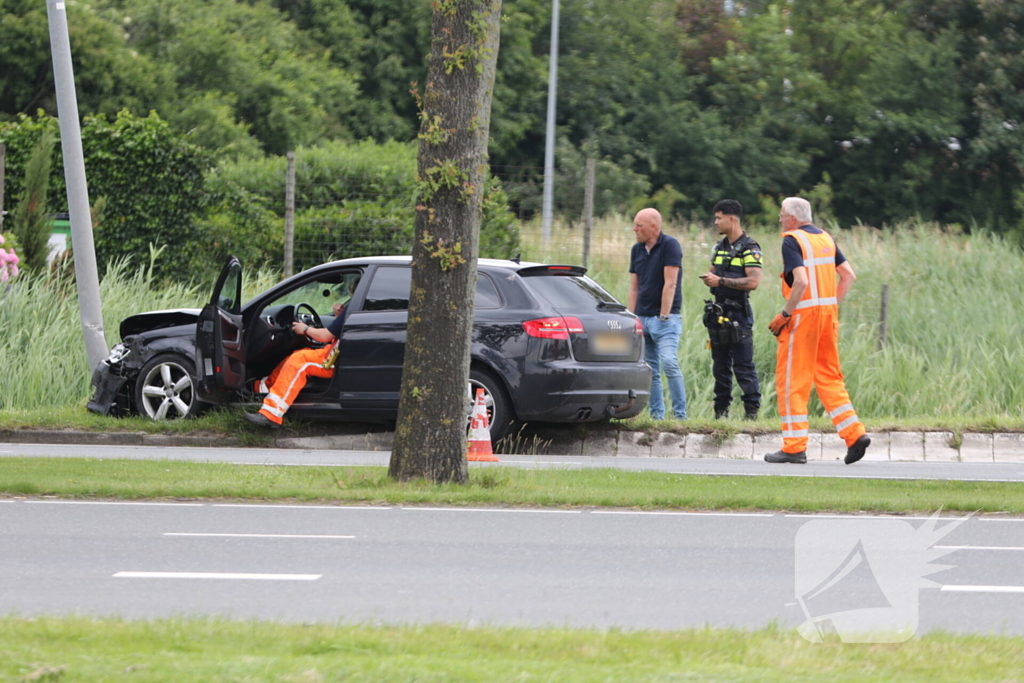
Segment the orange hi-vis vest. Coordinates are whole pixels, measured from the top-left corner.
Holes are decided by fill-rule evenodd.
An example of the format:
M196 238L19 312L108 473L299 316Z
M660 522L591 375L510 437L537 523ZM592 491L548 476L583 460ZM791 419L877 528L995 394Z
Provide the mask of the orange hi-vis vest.
M805 267L807 268L809 283L794 313L817 307L832 307L833 312L838 310L836 267L835 266L836 246L830 235L823 231L819 234L813 234L798 228L785 233L782 237L793 236L799 244L802 252ZM785 272L782 276L782 293L784 298L788 299L792 288L785 280Z

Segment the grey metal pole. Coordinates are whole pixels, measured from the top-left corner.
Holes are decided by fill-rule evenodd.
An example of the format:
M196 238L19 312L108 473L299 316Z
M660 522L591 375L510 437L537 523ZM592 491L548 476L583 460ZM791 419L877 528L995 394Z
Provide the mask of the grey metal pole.
M88 361L91 369L106 357L108 349L104 333L103 317L86 179L78 109L75 88L65 4L62 0L46 0L63 158L64 165L81 323Z
M542 238L546 244L550 239L553 214L554 155L555 137L555 123L557 79L559 17L559 10L560 0L552 0L552 17L549 64L549 79L546 126L546 139L544 169L544 178L542 200Z
M286 155L287 162L286 173L285 222L284 267L284 277L291 277L294 273L294 226L295 204L295 151L289 151Z

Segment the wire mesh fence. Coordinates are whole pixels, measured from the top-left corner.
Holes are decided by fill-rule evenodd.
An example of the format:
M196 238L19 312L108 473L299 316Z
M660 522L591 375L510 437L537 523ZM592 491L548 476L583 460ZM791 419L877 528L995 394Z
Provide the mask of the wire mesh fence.
M616 204L605 188L598 185L590 204L597 215L592 233L586 230L586 166L579 168L557 169L554 176L554 225L545 231L541 225L542 167L493 167L491 174L506 197L508 209L515 221L490 220L486 214L481 233L481 255L509 259L519 253L524 258L558 260L576 264L597 260L628 247L631 242L630 219L622 211L631 198L621 196ZM330 260L379 254L407 254L411 252L415 215L415 197L408 185L386 187L379 184L304 183L300 180L294 188L293 273ZM515 239L507 239L492 233L513 231Z

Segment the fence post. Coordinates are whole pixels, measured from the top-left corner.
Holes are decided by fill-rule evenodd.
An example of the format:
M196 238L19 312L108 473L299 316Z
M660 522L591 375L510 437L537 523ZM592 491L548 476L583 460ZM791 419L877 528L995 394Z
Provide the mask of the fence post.
M294 224L295 202L295 151L289 151L286 155L287 162L286 181L285 216L284 274L286 278L294 275Z
M4 197L5 175L5 164L6 146L4 143L0 143L0 232L2 232L4 217Z
M879 333L878 348L879 352L885 348L887 339L887 324L889 300L889 284L882 285L881 295L880 318Z
M594 158L588 158L586 165L586 175L584 205L584 223L583 246L582 260L584 269L588 267L590 252L594 206L595 180L595 169L596 163Z

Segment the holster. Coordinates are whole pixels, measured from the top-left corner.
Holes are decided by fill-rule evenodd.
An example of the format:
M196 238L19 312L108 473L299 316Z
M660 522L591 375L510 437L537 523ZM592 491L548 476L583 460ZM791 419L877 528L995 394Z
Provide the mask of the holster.
M717 302L705 300L703 323L708 329L710 338L713 344L720 345L729 345L739 343L742 339L742 329L737 321L727 316L726 306Z

